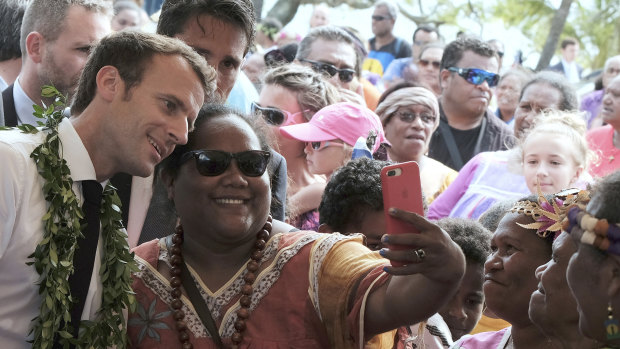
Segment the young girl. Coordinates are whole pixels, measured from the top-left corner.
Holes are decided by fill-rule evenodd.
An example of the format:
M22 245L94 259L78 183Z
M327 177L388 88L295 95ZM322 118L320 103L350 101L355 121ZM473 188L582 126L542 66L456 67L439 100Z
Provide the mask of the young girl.
M513 150L513 168L523 174L530 192L534 194L538 193L538 188L545 194L553 194L570 187L583 186L589 179L586 171L591 155L585 136L586 126L583 116L579 113L558 111L549 111L537 119L535 125Z
M283 136L305 142L306 162L311 173L319 175L325 175L328 179L334 171L347 163L351 158L354 146L359 137L367 137L371 133L377 136L371 150L374 153L382 142L386 142L381 122L378 116L368 108L351 102L335 103L318 111L309 122L300 124L281 127L280 131Z

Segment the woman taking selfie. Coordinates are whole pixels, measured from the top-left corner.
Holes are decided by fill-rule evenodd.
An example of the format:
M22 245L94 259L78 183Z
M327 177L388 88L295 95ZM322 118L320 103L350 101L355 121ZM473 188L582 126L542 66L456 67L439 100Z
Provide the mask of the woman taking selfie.
M390 267L385 260L362 245L362 238L305 231L288 232L289 228L269 218L270 192L267 145L262 136L245 116L223 106L206 106L199 115L187 144L179 147L165 160L163 174L170 199L174 201L180 224L170 237L145 243L135 249L139 271L133 275L138 308L129 318L129 337L134 348L219 348L239 347L354 348L374 338L382 347L392 348L394 335L391 330L405 324L418 322L434 313L455 292L464 272L464 257L458 246L437 226L412 213L394 210L394 216L409 223L420 232L384 236L386 242L406 246L406 250L383 250L382 255L388 259L408 263L403 267Z

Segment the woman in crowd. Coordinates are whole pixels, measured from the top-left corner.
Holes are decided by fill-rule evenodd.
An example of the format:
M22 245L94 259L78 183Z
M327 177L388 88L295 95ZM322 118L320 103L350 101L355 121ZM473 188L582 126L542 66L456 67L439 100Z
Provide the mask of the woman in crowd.
M594 177L601 177L620 169L620 77L615 77L609 84L605 90L600 113L600 119L608 125L589 130L587 136L590 146L599 156L599 160L592 166L590 174Z
M560 231L560 218L556 215L565 214L570 207L583 200L583 196L571 193L564 196L530 197L518 201L502 219L491 240L492 253L485 264L484 294L488 308L503 319L509 322L512 326L495 332L485 332L463 337L452 347L466 349L493 348L502 348L531 349L552 347L549 338L529 319L528 310L531 294L538 289L538 282L535 275L536 268L548 262L552 255L551 247L553 240ZM555 219L547 217L555 215ZM545 219L539 220L542 215Z
M328 180L334 171L344 165L351 159L353 148L360 137L371 141L369 149L373 154L386 139L380 119L374 112L364 106L349 102L343 102L330 105L317 112L309 122L281 127L280 131L282 135L305 143L306 160L311 173L318 175L325 175Z
M413 343L415 348L422 348L422 342L427 349L449 347L453 341L470 332L480 317L484 298L482 291L483 275L483 265L490 252L490 233L475 221L462 219L445 219L437 222L438 226L448 233L459 246L466 257L466 272L458 291L439 311L424 322L399 328L396 348L410 348ZM379 251L384 247L381 238L385 231L385 222L380 174L382 168L391 163L362 158L351 161L334 173L326 187L319 210L321 214L321 232L327 233L340 232L344 234L357 233L363 234L368 247L372 250Z
M201 111L186 145L180 146L163 162L163 175L181 223L170 237L145 243L135 249L139 269L133 276L138 311L129 315L129 337L134 348L177 348L250 347L347 348L360 347L368 340L376 340L381 348L392 348L394 332L387 332L404 324L418 322L434 313L456 290L464 272L464 258L457 245L436 225L415 214L393 209L394 216L409 223L420 232L385 236L390 243L408 246L408 250L396 251L384 250L383 257L407 263L404 267L389 267L387 261L360 244L362 238L305 231L291 232L269 216L271 194L268 167L269 158L268 145L249 119L226 107L211 105Z
M274 140L274 147L286 160L289 179L287 191L288 201L288 215L290 222L298 228L316 230L318 223L316 212L325 183L325 179L321 176L314 175L309 171L304 151L305 143L284 137L278 132L281 126L291 125L306 122L319 110L338 101L339 94L320 74L307 67L295 64L287 64L267 71L264 77L263 86L258 102L253 105L255 112L261 116L270 129Z
M133 29L141 27L142 19L142 10L134 1L130 0L122 0L114 3L113 7L114 11L114 15L111 22L111 29L115 31L119 31L128 28Z
M420 56L417 61L416 64L418 68L418 82L423 86L429 88L438 97L441 93L441 89L438 78L440 70L440 65L445 45L443 43L435 42L425 45L420 52Z
M579 315L579 329L584 336L594 339L608 346L615 347L620 346L620 334L618 330L618 320L620 316L620 250L619 246L620 228L620 209L620 172L616 171L598 182L592 192L592 198L585 208L573 208L569 213L563 228L570 233L573 240L577 245L577 251L570 260L567 272L568 284L577 302Z
M449 168L437 161L426 156L432 133L436 130L439 124L439 107L436 97L429 89L419 87L397 89L386 97L377 108L376 112L382 121L386 137L392 146L387 150L390 159L397 162L417 161L420 169L422 187L429 203L456 178L457 172Z
M483 152L475 156L462 168L454 181L429 207L428 217L432 219L438 219L449 216L476 219L498 200L510 199L515 200L530 192L523 176L512 172L508 170L509 158L510 151L499 151L495 152ZM537 74L523 88L515 117L514 128L515 136L520 137L538 117L541 111L548 109L567 111L577 109L577 96L573 87L563 75L548 71L544 71Z
M511 126L514 124L513 117L519 103L519 96L523 87L531 78L531 73L519 68L514 68L502 74L495 91L497 106L496 115Z
M546 335L553 340L561 343L561 349L595 349L601 347L600 343L579 334L579 316L575 300L568 287L566 276L567 267L572 255L578 250L568 233L562 232L555 240L552 247L552 258L545 264L536 269L536 278L538 282L538 288L531 296L529 308L529 316L533 323ZM559 218L563 219L565 214Z

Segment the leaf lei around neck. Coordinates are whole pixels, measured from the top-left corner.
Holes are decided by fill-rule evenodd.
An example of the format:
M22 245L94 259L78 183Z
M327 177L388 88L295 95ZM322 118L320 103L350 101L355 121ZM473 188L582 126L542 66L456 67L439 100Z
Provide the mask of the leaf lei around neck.
M33 259L26 264L33 265L40 277L38 283L41 300L40 314L32 320L31 332L33 348L52 349L56 337L65 348L72 344L79 348L104 348L112 346L123 349L127 346L126 323L123 313L123 309L135 310L136 305L134 294L131 288L131 273L138 270L132 254L129 250L126 234L123 230L120 209L121 203L114 187L108 183L103 192L101 212L101 233L103 237L103 250L100 273L103 287L102 305L98 312L96 321L81 321L78 339L73 338L70 311L75 300L71 298L68 278L74 271L73 260L78 238L83 238L80 221L84 214L72 188L73 182L68 166L62 156L62 146L58 132L58 126L63 119L62 112L66 104L65 97L53 87L44 85L41 96L55 99L47 109L34 104L34 115L46 122L36 122L47 133L43 143L34 149L31 155L37 166L39 173L45 181L43 188L45 198L49 205L47 212L42 218L44 225L43 238L29 258ZM40 131L35 126L24 124L17 127L23 132L35 134Z

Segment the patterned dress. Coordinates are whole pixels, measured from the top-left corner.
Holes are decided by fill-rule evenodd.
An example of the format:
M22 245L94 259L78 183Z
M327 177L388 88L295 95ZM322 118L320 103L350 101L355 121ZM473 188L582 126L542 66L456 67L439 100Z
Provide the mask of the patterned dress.
M387 261L361 244L361 236L350 237L337 234L322 234L305 231L272 235L264 251L264 256L254 284L254 291L251 297L250 315L241 348L347 348L362 347L367 338L363 338L364 303L368 294L388 280L388 275L381 270ZM129 316L129 336L132 348L181 348L172 313L169 281L157 271L157 263L165 263L169 266L169 254L163 241L154 240L138 246L135 250L140 269L134 276L133 286L138 302L137 311ZM245 265L219 290L211 290L202 283L190 267L194 280L208 306L217 325L224 344L229 347L239 307L240 289L244 283L243 277L247 271ZM193 348L217 348L187 298L182 295L183 309ZM391 332L372 337L373 348L392 348L395 332Z

